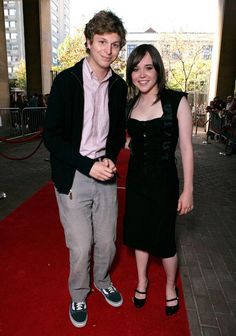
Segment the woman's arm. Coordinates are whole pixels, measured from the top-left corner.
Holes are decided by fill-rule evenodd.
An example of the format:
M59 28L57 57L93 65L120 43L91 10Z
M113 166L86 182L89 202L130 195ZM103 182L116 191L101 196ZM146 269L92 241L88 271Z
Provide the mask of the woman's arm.
M178 109L177 115L179 127L179 143L182 161L183 171L183 180L184 178L183 190L179 198L178 207L177 211L181 215L187 213L193 209L193 184L194 162L193 154L192 137L192 115L191 110L186 98L184 96L180 102Z

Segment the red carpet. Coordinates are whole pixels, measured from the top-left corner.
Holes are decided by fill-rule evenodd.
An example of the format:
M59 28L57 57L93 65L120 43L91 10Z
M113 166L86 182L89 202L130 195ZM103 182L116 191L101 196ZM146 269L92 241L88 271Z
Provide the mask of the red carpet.
M119 197L119 210L117 248L117 256L113 266L112 275L113 282L122 292L124 299L123 307L115 308L108 305L97 290L93 290L87 299L89 319L86 327L81 329L74 328L69 320L68 313L69 298L67 282L69 268L68 263L68 252L65 246L63 230L59 222L53 187L51 183L44 187L4 220L0 225L1 264L0 287L0 336L71 336L75 335L98 336L148 336L190 336L182 292L181 281L178 276L178 285L180 293L180 309L176 316L166 317L164 312L165 298L165 277L161 264L156 260L151 261L149 273L149 282L148 301L144 308L139 310L135 309L131 300L136 283L136 271L133 253L122 244L122 220L124 209L124 198L125 194L124 185L128 153L124 150L121 154L119 162L119 172L120 176L118 193Z

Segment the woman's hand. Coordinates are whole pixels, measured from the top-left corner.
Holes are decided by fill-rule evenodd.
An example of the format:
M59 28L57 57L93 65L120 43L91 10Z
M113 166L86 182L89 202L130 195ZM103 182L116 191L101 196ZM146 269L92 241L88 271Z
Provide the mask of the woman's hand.
M183 191L179 198L178 203L177 211L179 215L183 215L188 213L192 211L194 207L193 204L193 196L192 192L184 191Z

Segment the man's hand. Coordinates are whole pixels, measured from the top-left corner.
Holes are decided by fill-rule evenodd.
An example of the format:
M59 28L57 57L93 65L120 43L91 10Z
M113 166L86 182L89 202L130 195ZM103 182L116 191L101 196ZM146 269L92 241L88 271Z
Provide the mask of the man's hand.
M90 176L100 181L107 181L114 177L114 176L116 173L117 172L116 167L113 162L110 159L106 158L105 158L101 161L95 162L91 169L89 173Z

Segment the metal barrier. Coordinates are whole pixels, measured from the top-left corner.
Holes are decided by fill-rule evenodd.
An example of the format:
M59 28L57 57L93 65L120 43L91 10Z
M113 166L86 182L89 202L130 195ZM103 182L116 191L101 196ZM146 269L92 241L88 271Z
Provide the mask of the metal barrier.
M21 118L20 109L18 108L0 108L0 136L3 137L13 137L21 135L20 125L21 121L20 122Z
M210 116L209 129L208 131L216 135L221 135L222 131L222 128L224 124L224 117L220 117L218 113L214 112L210 112Z
M43 128L43 124L45 117L46 112L46 108L44 107L35 107L33 108L27 107L22 110L21 123L22 121L22 133L23 137L25 135L34 133L39 131Z
M199 126L204 128L204 131L206 131L207 117L207 113L202 113L202 112L200 113L194 113L193 116L193 126L195 127L195 131L194 134L196 135L198 131Z
M23 136L37 132L42 129L46 111L46 107L25 107L22 111L18 108L0 108L0 137L10 138L11 137Z

